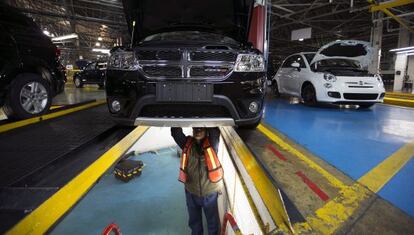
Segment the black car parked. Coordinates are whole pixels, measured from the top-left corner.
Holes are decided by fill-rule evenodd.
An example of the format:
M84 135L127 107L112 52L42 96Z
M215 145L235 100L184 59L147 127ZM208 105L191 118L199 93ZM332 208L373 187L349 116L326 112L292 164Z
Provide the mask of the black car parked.
M0 105L8 117L19 119L28 118L48 112L53 97L63 91L66 79L65 74L65 68L60 64L59 59L60 51L53 45L51 41L30 18L22 14L17 10L0 2Z
M89 84L97 84L101 88L105 87L106 66L106 62L92 62L88 64L87 64L83 70L74 74L73 79L74 83L77 88L80 88L84 86L82 85Z
M217 126L222 125L257 126L262 116L266 78L263 55L247 42L249 25L253 0L173 1L149 0L135 1L131 0L123 0L128 25L133 37L133 48L114 48L109 59L107 73L106 90L109 109L114 119L120 123L130 125L181 126Z

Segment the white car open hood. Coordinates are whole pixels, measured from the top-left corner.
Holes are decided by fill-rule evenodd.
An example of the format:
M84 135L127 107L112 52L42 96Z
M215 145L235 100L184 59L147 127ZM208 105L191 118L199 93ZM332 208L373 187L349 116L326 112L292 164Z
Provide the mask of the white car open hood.
M337 40L323 46L319 50L315 55L311 63L312 64L319 61L327 59L346 59L355 60L359 62L362 68L367 68L371 64L373 56L373 49L370 45L370 43L365 41L351 40Z

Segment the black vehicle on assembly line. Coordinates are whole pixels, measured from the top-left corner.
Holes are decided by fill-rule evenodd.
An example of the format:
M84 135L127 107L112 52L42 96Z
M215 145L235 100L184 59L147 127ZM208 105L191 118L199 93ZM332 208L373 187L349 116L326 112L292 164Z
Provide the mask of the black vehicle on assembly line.
M66 79L65 72L65 68L60 64L59 59L60 51L53 45L51 41L30 18L22 14L16 9L1 3L0 5L0 104L8 118L22 119L44 114L48 111L52 101L52 97L63 91Z
M192 0L172 1L150 0L123 0L127 20L132 37L132 48L113 48L108 64L106 86L107 99L110 112L118 123L129 125L182 126L207 126L230 125L256 127L262 118L266 79L263 55L247 41L250 21L254 0L226 0L198 1Z
M80 72L76 72L73 76L74 83L77 88L81 88L86 84L95 84L99 85L100 88L103 88L105 85L106 67L107 63L105 62L101 62L97 61L99 62L92 62L86 65L84 69Z

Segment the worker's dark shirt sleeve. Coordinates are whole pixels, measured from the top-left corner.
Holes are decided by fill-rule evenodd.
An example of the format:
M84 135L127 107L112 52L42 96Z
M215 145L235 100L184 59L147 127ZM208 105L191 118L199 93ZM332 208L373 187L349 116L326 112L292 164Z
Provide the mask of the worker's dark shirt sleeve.
M209 136L209 140L211 145L217 154L218 150L219 140L220 136L220 132L219 128L208 128Z
M171 130L171 135L174 139L178 146L182 149L184 148L186 141L186 137L183 132L181 127L172 127Z

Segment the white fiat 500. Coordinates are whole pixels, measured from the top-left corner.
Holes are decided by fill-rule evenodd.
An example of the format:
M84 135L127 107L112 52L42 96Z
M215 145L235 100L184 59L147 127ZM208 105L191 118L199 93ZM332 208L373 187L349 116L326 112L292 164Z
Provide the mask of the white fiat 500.
M384 86L381 77L377 74L370 74L367 69L372 60L372 49L368 42L352 40L341 40L332 42L320 48L318 52L305 52L294 54L286 58L281 67L280 67L272 81L273 88L276 95L283 94L288 94L302 98L305 104L315 104L319 102L342 104L357 104L361 108L368 108L377 103L382 103L385 95Z

